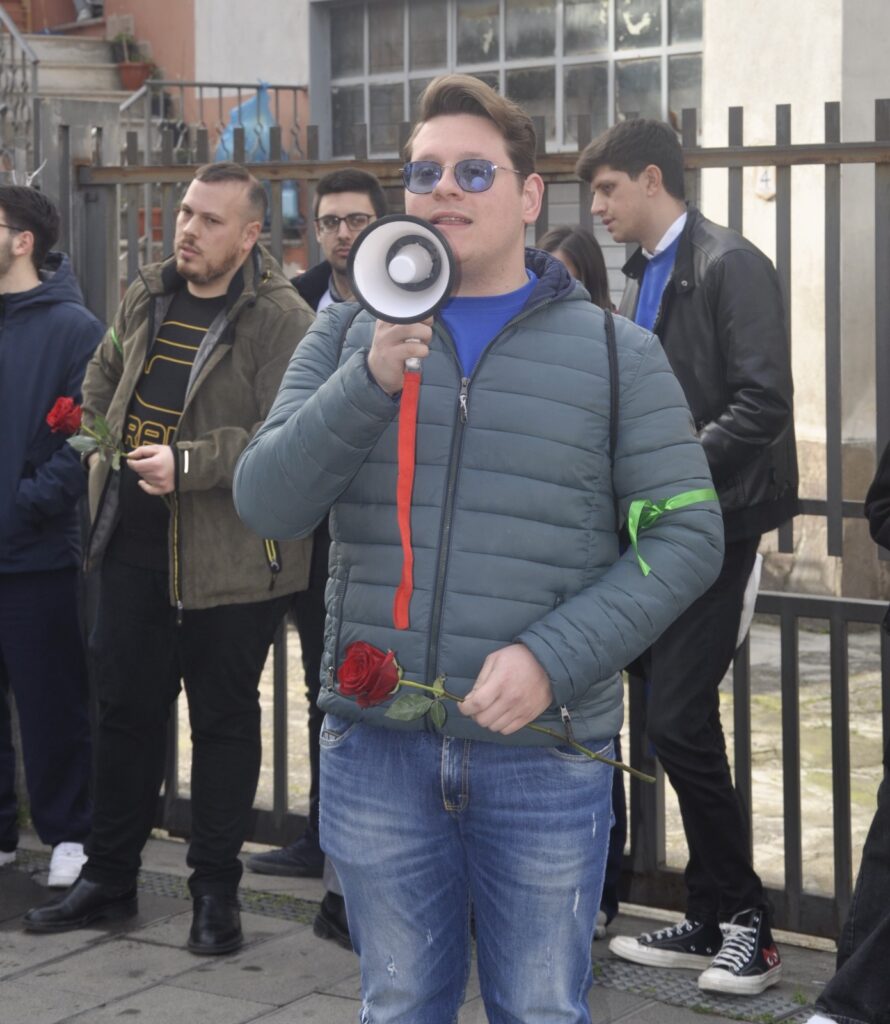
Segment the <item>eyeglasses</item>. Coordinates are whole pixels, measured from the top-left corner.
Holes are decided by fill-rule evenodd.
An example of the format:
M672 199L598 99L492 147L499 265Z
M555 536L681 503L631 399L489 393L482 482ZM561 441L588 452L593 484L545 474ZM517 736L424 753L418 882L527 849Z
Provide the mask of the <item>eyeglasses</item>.
M427 194L432 192L442 177L445 169L452 169L457 183L463 191L473 193L483 192L491 188L497 170L502 169L524 177L521 172L513 168L501 167L487 160L474 158L459 161L454 165L445 165L432 161L414 161L405 164L402 171L405 188L414 194Z
M20 228L0 222L0 228L6 228L13 232L19 233L27 229Z
M365 213L351 213L341 217L334 215L326 215L315 219L315 223L319 231L326 234L339 231L340 224L345 222L350 231L357 232L363 229L374 219L373 215Z

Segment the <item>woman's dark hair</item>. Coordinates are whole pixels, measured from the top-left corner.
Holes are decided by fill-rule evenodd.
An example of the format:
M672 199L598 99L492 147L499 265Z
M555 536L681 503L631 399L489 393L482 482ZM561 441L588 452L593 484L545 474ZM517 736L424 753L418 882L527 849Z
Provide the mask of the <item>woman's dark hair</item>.
M588 291L594 303L604 309L612 309L612 304L609 291L608 276L602 251L593 233L585 228L562 226L551 229L536 243L537 247L549 253L554 253L559 250L565 253L571 260L578 272L578 279Z

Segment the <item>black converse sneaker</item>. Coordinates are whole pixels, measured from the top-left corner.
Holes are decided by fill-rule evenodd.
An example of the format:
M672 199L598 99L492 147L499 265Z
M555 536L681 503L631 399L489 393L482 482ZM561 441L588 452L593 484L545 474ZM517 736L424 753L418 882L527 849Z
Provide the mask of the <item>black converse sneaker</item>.
M772 937L766 912L756 909L750 909L736 914L726 929L723 944L710 966L699 977L698 986L701 990L728 994L749 995L758 994L779 981L782 973L781 959Z
M680 923L649 933L645 933L636 938L625 936L617 936L612 939L609 946L610 951L622 958L633 962L656 967L701 969L711 962L720 949L724 938L717 923L707 924L685 919Z

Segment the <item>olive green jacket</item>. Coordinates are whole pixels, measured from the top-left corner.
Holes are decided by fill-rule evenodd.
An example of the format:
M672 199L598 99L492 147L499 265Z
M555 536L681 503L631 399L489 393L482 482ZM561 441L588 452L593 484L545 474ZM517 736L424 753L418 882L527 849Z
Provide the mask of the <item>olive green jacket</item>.
M199 347L188 383L182 415L172 445L176 461L176 487L170 495L169 571L171 603L181 610L253 602L306 588L312 539L279 543L263 540L242 523L234 509L231 490L236 461L268 413L294 349L315 317L266 250L257 245L230 284L225 310L212 323ZM122 438L127 410L159 328L178 289L185 285L172 259L145 267L126 293L113 322L88 366L83 388L85 424L99 414L106 418L113 438ZM118 520L119 472L112 470L108 461L93 460L89 483L91 530L86 556L86 569L97 567Z

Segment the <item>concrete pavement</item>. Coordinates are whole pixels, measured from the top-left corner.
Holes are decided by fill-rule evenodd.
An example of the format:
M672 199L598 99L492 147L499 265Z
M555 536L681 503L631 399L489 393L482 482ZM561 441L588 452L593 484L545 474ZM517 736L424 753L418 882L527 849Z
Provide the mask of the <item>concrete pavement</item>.
M276 878L245 873L242 895L242 918L247 944L235 954L218 958L197 958L183 949L192 916L187 894L184 843L166 839L151 839L145 851L139 915L123 923L54 935L33 935L21 930L21 914L50 895L45 886L48 853L33 836L25 835L16 866L0 869L0 1024L107 1024L130 1020L143 1024L304 1024L354 1024L360 1010L358 961L354 955L312 935L311 922L323 893L320 881ZM832 971L833 955L824 942L813 948L792 944L801 938L779 934L785 974L781 983L761 996L748 999L704 995L695 988L696 972L655 970L629 965L610 956L604 942L593 945L595 983L590 999L593 1024L728 1024L732 1020L799 1024L809 1016L810 1004ZM627 908L609 930L615 934L636 934L666 920L640 908ZM484 1024L486 1018L474 971L459 1024Z

